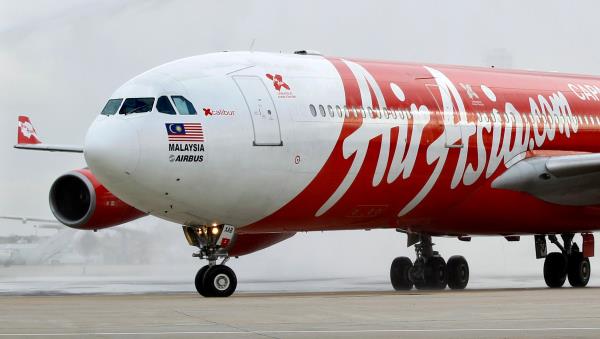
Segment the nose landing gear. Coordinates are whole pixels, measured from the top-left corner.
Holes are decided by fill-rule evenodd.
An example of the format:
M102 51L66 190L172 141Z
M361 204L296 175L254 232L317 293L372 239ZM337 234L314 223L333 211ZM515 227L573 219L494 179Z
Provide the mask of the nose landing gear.
M413 286L418 289L445 289L447 285L452 289L463 289L467 286L469 277L469 269L468 264L465 258L461 256L452 256L447 263L437 251L433 251L433 244L429 235L419 235L409 234L408 245L414 244L417 257L413 264L408 257L398 257L394 259L390 268L390 280L395 290L410 290Z
M227 297L233 294L237 286L237 278L233 270L224 264L230 259L225 248L231 241L235 230L233 226L227 225L214 225L209 227L203 226L198 227L194 226L183 226L184 233L190 245L198 247L200 250L192 255L201 259L207 259L209 264L202 267L197 273L195 279L195 287L199 294L205 297ZM216 261L223 257L221 264Z

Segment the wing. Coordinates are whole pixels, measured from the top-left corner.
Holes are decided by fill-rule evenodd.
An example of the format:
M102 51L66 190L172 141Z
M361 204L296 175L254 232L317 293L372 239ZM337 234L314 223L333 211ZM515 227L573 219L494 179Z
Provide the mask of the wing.
M17 144L13 146L19 149L23 149L43 151L64 152L79 153L83 153L83 147L70 145L55 145L42 143L38 137L35 129L27 116L18 116L18 131Z
M47 224L51 224L62 225L57 220L53 219L34 218L18 216L0 216L0 219L9 220L13 220L20 221L25 224L25 223L32 222L38 222Z
M33 227L44 229L52 229L61 230L65 228L61 223L54 219L35 218L18 216L0 216L0 219L9 220L22 221L20 222L24 224L31 223L36 223Z
M558 204L575 206L596 205L600 204L600 153L589 153L585 154L557 155L534 155L518 162L512 166L492 182L493 188L525 192L545 201Z

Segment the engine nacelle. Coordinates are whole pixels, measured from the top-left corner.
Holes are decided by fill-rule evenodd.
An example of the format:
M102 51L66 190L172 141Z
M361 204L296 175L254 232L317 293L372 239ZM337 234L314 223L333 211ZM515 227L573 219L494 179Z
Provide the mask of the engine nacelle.
M96 180L95 176L86 168L69 172L56 179L51 188L49 198L51 211L58 220L65 225L73 228L89 230L105 228L117 225L145 216L147 214L127 204L115 196Z

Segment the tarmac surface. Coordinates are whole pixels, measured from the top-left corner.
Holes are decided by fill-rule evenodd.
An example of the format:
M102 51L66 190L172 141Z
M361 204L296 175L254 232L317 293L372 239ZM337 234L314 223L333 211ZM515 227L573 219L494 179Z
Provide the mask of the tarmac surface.
M217 299L200 297L193 293L153 294L43 295L0 295L0 337L119 337L123 338L140 337L165 338L183 337L256 338L376 337L461 338L532 337L539 338L570 337L600 337L600 288L594 287L579 289L565 287L561 289L534 288L522 289L485 289L458 291L369 292L365 291L309 293L239 293L229 298Z

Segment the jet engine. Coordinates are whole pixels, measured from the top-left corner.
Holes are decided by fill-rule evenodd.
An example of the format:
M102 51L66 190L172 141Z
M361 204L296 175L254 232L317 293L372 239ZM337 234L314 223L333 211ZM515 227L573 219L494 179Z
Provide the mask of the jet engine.
M105 228L117 225L142 217L145 213L127 204L115 196L102 185L97 180L89 169L79 169L65 174L56 179L50 190L49 200L51 210L57 220L67 226L78 229L91 230Z

